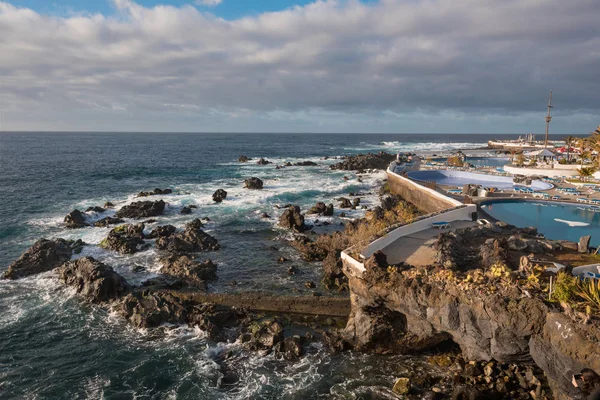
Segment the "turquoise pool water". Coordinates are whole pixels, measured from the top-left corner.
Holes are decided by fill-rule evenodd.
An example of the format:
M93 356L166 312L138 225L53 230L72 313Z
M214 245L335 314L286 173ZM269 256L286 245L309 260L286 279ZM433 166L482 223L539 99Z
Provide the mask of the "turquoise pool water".
M492 202L482 205L482 209L495 218L510 224L521 227L534 226L549 239L578 241L581 236L592 235L591 242L594 247L600 245L600 212L596 212L589 206L573 204L562 204L538 201L503 201L501 202Z
M500 167L505 165L509 163L509 158L505 157L467 157L466 162L471 164L475 166L479 166ZM435 158L432 160L439 162L446 162L448 158Z
M494 187L505 190L511 190L516 186L522 187L524 185L514 185L511 177L483 174L463 171L445 170L420 170L407 173L410 178L421 181L433 181L440 185L444 185L461 187L467 184L472 184L481 185L485 187ZM529 187L534 190L538 191L551 189L553 185L535 179Z

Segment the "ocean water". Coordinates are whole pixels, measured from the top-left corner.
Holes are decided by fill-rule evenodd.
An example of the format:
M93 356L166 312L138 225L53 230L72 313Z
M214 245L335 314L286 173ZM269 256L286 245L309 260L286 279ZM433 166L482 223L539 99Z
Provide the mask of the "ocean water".
M68 212L113 201L118 207L133 201L138 191L170 187L175 193L147 199L164 199L169 205L155 225L168 223L180 227L195 217L210 217L207 231L221 242L222 250L206 254L218 264L218 279L209 286L210 291L236 291L259 290L288 295L309 294L303 282L313 280L319 293L320 265L302 261L286 241L290 234L275 225L281 212L276 206L292 202L305 210L317 201L334 202L335 198L353 192L373 193L362 197L362 204L375 205L377 188L385 177L383 173L365 175L361 183L353 172L331 171L328 167L337 160L324 158L378 150L439 152L460 148L477 148L488 142L485 135L340 135L89 133L1 133L0 138L0 272L39 238L83 239L88 245L80 256L90 255L114 267L133 284L158 273L153 249L125 257L96 246L108 233L108 228L65 229L61 221ZM379 356L348 353L332 355L318 344L311 345L306 356L296 362L287 362L243 350L237 343L211 343L200 330L184 326L170 327L156 331L142 331L131 328L109 311L81 303L71 289L60 286L52 272L15 281L0 281L0 399L102 399L291 398L376 398L375 392L389 390L395 378L411 368L430 368L417 357ZM348 219L361 217L363 210L349 211L344 219L337 212L333 217L318 219L331 223L326 227L315 227L316 232L337 229ZM253 175L262 178L266 186L261 192L242 189L242 180ZM241 154L254 158L264 157L275 163L267 166L236 162ZM308 160L319 163L318 167L290 167L278 170L273 165ZM214 204L210 196L218 187L227 190L229 196L222 204ZM234 370L240 380L227 386L221 382L225 370ZM179 215L182 205L196 205L193 215ZM295 265L300 273L288 277L287 265ZM101 215L89 214L90 222L115 212L110 210ZM282 255L293 263L281 265L275 261ZM273 218L260 219L264 211ZM132 272L133 268L142 266L143 272Z

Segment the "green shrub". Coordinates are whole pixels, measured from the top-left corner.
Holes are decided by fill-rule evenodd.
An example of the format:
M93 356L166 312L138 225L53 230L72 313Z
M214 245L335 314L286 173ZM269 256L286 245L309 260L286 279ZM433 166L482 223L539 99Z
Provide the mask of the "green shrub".
M556 277L556 280L552 294L552 300L569 304L573 303L577 297L577 293L579 289L578 280L577 278L571 275L564 272L559 272Z

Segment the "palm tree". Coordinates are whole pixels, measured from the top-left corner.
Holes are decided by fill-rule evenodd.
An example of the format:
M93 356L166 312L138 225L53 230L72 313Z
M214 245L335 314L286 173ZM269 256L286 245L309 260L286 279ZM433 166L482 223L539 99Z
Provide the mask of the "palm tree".
M575 139L573 136L570 135L566 137L565 136L564 140L566 144L567 148L567 160L569 161L571 160L571 156L570 151L572 145Z

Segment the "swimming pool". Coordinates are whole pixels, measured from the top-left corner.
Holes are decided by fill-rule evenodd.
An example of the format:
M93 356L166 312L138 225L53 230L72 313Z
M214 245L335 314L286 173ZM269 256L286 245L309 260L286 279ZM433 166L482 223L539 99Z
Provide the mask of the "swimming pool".
M505 157L467 157L466 162L475 166L479 166L500 167L505 165L509 163L509 158ZM440 162L446 162L448 158L434 158L433 161Z
M508 189L512 190L515 186L520 187L524 185L515 185L511 177L482 174L464 171L442 170L420 170L407 173L410 178L421 181L433 181L440 185L444 185L461 187L467 184L472 184L481 185L485 187L495 187L499 189ZM537 191L551 189L554 185L534 179L530 188Z
M594 247L600 245L600 212L594 211L591 206L583 205L535 201L517 201L503 200L501 201L487 201L481 205L482 209L495 218L510 224L521 227L534 226L549 239L560 240L568 240L577 242L581 236L592 235L591 242Z

